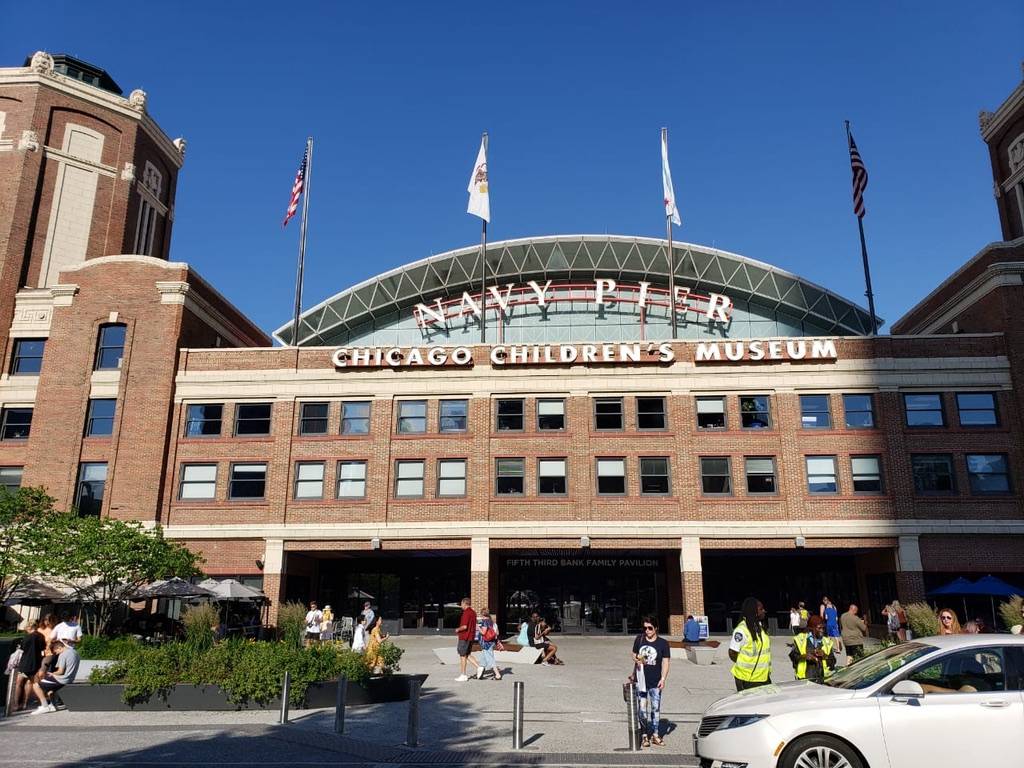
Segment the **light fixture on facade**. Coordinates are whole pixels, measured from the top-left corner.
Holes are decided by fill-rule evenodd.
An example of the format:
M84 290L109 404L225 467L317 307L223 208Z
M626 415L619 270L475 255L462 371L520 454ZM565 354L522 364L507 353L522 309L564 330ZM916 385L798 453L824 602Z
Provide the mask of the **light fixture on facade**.
M803 535L799 535L795 537L795 546L798 548L804 548L806 545L806 539Z
M371 549L376 550L381 550L381 539L378 537L372 537L371 540Z
M580 539L580 547L585 549L590 548L591 544L590 536L583 535Z

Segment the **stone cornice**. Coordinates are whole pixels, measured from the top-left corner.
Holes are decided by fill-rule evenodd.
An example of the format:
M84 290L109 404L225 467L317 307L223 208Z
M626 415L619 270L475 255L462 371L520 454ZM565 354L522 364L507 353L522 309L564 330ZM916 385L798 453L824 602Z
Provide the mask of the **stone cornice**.
M950 323L967 309L998 288L1009 286L1021 286L1024 281L1024 262L1000 262L989 265L984 272L969 282L955 294L933 310L926 318L916 324L915 328L920 329L921 334L930 334Z
M1010 118L1024 103L1024 81L1022 81L994 113L983 111L979 114L980 130L983 139L988 143L1006 126Z

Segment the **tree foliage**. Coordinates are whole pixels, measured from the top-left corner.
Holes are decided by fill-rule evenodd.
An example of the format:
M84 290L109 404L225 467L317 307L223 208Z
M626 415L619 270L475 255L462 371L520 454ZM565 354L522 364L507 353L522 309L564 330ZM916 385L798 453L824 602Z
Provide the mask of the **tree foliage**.
M7 601L14 591L30 579L53 570L45 558L45 540L48 534L47 527L54 514L54 501L42 488L22 488L13 493L5 487L0 487L0 605Z

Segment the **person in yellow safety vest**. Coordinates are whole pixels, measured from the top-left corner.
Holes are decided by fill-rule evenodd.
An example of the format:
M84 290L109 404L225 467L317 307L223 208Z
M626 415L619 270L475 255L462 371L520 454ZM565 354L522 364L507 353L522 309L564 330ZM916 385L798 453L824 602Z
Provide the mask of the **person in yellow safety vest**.
M789 655L794 665L796 678L822 683L830 677L836 665L835 647L832 638L824 637L824 620L819 616L811 616L808 621L807 631L794 636L794 645Z
M732 673L737 691L771 684L771 640L764 626L765 609L761 601L753 597L747 597L741 607L742 619L734 632L729 648L729 657L733 662Z

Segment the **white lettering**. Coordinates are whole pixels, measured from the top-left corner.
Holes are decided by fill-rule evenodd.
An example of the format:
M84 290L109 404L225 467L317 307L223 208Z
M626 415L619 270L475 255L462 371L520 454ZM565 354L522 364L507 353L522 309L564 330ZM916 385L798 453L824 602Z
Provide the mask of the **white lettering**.
M595 280L595 298L594 303L598 306L605 306L614 302L611 300L606 300L605 294L616 290L616 281L612 279L606 279L600 278Z
M811 358L818 359L824 358L829 359L836 359L838 356L834 340L828 339L813 339L812 344Z
M798 340L796 341L788 341L786 346L788 355L790 359L803 359L806 355L806 343L802 340Z
M451 360L458 365L467 365L471 363L472 359L472 354L469 348L460 346L454 349L451 355Z
M511 364L524 363L528 362L529 356L529 348L524 346L512 346L509 352L509 361Z
M769 351L769 355L771 359L782 359L782 342L777 340L770 340L768 343Z
M760 360L764 359L765 355L762 341L752 341L749 345L749 354L751 360Z
M702 342L697 345L695 356L695 362L708 361L717 361L721 360L721 355L720 348L718 343L704 343Z
M674 303L675 311L681 311L685 313L689 308L688 302L690 293L690 289L685 287L675 286L675 299Z
M603 344L601 346L602 362L612 362L615 360L614 353L614 346L611 344Z
M645 308L650 282L642 281L638 283L639 289L638 304L640 308Z
M528 285L534 292L537 298L537 304L542 307L546 305L546 294L553 281L549 279L545 284L543 288L540 288L537 282L532 280L528 281Z
M435 300L436 309L422 303L416 303L415 312L419 314L420 324L422 326L432 322L443 323L445 319L444 312L442 305L442 300L439 298Z
M346 367L349 350L346 348L339 348L332 354L332 362L335 367Z
M578 349L573 345L562 345L559 354L559 360L563 363L572 363L576 361L578 357Z
M370 359L370 350L365 348L355 350L352 356L352 365L358 366L363 365L361 366L369 365ZM379 349L378 354L379 356Z
M515 284L506 284L506 289L503 296L496 287L489 287L488 291L494 298L497 302L503 313L507 313L511 293Z
M493 346L490 352L490 360L491 364L496 366L505 364L506 350L505 346Z
M421 350L417 347L414 347L410 349L406 362L409 365L417 365L419 366L423 365L423 359Z
M738 361L744 358L744 344L741 342L727 342L725 345L725 354L726 358L732 361Z
M479 318L481 314L481 307L476 301L468 292L463 292L459 315L463 318L467 313Z
M390 366L400 366L402 363L402 353L400 348L389 348L385 354L385 361Z
M639 344L619 344L619 357L621 362L638 362L640 358L640 348Z
M727 323L729 320L729 313L733 306L731 300L726 296L715 293L711 293L708 302L708 308L706 312L706 317L710 319Z
M659 362L673 362L675 358L674 350L670 342L663 342L659 344ZM698 355L700 351L698 347ZM717 351L717 344L716 346L716 353Z
M584 363L591 362L591 363L596 362L596 349L595 345L585 344L582 348L582 360Z
M444 365L447 360L447 350L442 347L429 347L427 355L427 359L430 365L437 366Z

